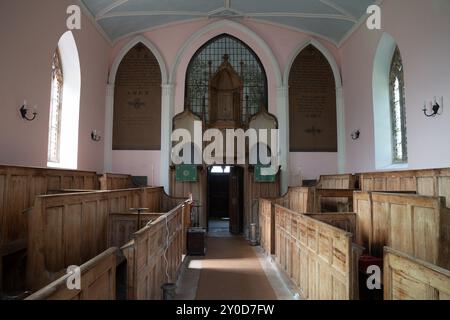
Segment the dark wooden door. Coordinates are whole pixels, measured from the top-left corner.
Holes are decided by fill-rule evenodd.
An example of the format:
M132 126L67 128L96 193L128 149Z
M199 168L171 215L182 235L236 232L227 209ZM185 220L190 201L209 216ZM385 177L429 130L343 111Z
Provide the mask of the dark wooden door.
M229 206L230 228L230 233L234 234L238 234L242 233L243 221L243 169L239 167L232 167L229 178L230 179L229 188L230 188L229 195Z

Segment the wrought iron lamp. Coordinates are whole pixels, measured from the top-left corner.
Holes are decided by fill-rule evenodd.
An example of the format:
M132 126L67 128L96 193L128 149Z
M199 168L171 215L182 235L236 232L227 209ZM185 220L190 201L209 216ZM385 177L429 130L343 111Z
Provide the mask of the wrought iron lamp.
M443 96L441 99L441 104L438 103L435 96L434 101L434 103L430 103L431 107L431 113L428 113L427 103L425 102L423 110L425 116L428 117L436 117L436 115L441 115L443 110Z
M354 140L358 140L360 137L360 133L361 135L360 129L358 129L356 130L351 133L351 138Z
M102 138L100 134L101 133L96 130L93 130L91 133L91 139L96 142L100 142Z
M28 121L34 121L37 115L37 106L31 107L28 106L26 101L24 101L24 102L20 109L20 113L22 118ZM28 114L32 113L31 114L31 115Z

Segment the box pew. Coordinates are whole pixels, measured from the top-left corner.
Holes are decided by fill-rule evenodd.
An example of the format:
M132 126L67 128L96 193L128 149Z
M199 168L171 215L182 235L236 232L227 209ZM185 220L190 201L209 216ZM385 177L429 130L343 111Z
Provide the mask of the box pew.
M359 175L345 174L338 174L336 175L321 175L318 183L316 186L315 207L314 212L351 212L352 208L351 206L353 202L352 198L353 190L359 189Z
M69 290L67 286L70 275L66 274L52 283L25 299L28 300L116 300L116 268L118 260L118 248L110 248L87 262L80 267L81 271L81 290Z
M358 187L359 176L350 174L340 174L336 175L321 175L316 187L320 189L357 189Z
M382 193L375 192L371 193L355 193L354 205L358 221L358 228L357 239L358 243L368 248L371 255L381 258L383 257L383 247L387 246L444 268L450 269L450 210L446 207L444 197L430 197L410 194Z
M0 252L3 246L10 246L15 243L26 243L27 231L26 215L24 215L24 211L33 206L35 195L49 194L52 190L71 189L77 189L94 190L98 189L96 172L91 172L53 169L24 167L0 165L0 221L2 221L0 228ZM24 246L18 246L16 251L26 248Z
M384 287L384 300L450 300L450 271L439 267L426 261L421 260L414 257L388 247L384 247L384 273L383 277Z
M127 261L127 300L162 300L162 294L161 286L166 283L175 283L178 277L185 249L186 228L185 223L186 219L185 217L190 215L190 209L189 202L187 201L151 222L143 228L132 235L131 241L124 245L121 249Z
M68 170L1 165L0 165L0 293L3 289L2 280L2 264L4 259L8 256L25 250L27 245L27 221L26 212L32 207L36 195L51 194L54 190L69 189L78 189L93 190L98 189L98 184L97 175L95 172Z
M409 191L414 192L420 195L440 197L445 197L447 207L450 207L450 168L444 168L440 169L414 170L401 171L366 173L361 174L361 190L366 192L373 191Z
M349 300L358 298L358 273L355 272L359 255L353 247L352 240L352 234L340 229L302 214L297 213L281 206L275 204L275 212L276 246L275 253L277 262L297 287L302 298L313 300Z
M115 190L135 188L136 187L133 182L132 179L132 175L116 174L106 173L104 174L99 176L100 189L103 190Z
M29 228L27 274L27 285L29 289L35 290L41 288L57 278L60 271L70 265L80 265L107 249L108 234L108 214L113 213L130 212L130 208L147 208L151 212L160 212L161 208L175 202L183 200L169 198L164 192L163 188L142 188L136 189L105 191L87 193L40 196L36 198L35 205L28 217Z
M314 188L298 187L291 187L285 195L281 197L265 199L261 198L259 200L259 212L258 216L259 228L259 237L261 246L267 254L275 254L275 209L274 205L277 204L297 212L313 212L314 208Z

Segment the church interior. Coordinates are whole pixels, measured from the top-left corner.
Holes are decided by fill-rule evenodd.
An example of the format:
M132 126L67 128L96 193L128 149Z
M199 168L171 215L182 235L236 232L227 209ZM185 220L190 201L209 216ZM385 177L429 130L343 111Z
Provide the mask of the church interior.
M447 144L450 139L450 8L450 0L38 0L0 0L0 243L0 300L450 300L450 149Z

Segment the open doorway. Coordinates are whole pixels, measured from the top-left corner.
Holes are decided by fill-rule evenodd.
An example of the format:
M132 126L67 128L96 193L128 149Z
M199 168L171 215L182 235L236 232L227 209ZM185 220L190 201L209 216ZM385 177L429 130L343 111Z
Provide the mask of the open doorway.
M207 186L208 194L208 229L209 233L224 233L241 234L243 231L243 210L244 206L243 195L243 168L232 166L212 166L208 168L208 182Z

